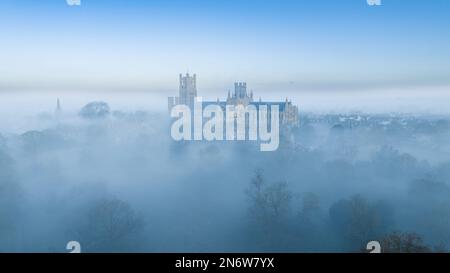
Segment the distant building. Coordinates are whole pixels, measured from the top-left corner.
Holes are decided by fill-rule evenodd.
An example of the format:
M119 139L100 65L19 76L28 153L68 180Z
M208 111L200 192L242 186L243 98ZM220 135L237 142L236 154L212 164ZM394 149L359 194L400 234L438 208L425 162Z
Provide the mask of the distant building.
M253 96L253 92L247 93L247 83L243 82L236 82L234 85L234 91L232 95L229 91L226 101L205 101L203 103L203 108L211 104L220 105L224 111L227 105L235 106L240 105L246 106L249 105L254 105L258 110L261 105L267 106L270 111L272 105L278 105L280 113L280 125L287 127L297 127L299 124L299 112L298 107L292 104L292 102L287 99L282 102L268 102L260 100L255 102ZM197 95L196 75L195 74L191 77L188 73L185 77L180 74L179 81L179 97L168 97L168 105L169 111L176 105L182 104L183 105L189 105L192 109Z
M62 113L62 110L60 100L58 97L57 100L55 111L55 116L57 119L61 117Z
M252 91L250 95L247 94L247 83L243 82L242 83L236 82L234 86L235 90L232 96L230 96L230 92L228 92L228 96L226 102L227 105L247 105L253 102L253 95Z
M170 109L174 106L179 104L188 105L192 107L193 107L197 95L196 74L195 74L191 77L188 72L184 77L181 73L179 76L179 96L177 97L169 97L169 109Z

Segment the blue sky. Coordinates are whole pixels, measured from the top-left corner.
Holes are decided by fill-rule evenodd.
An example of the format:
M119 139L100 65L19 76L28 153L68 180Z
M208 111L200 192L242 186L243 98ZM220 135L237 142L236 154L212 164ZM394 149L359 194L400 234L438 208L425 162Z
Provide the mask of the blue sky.
M69 7L64 0L1 0L0 8L0 90L41 89L169 90L176 87L178 72L197 72L201 85L206 89L223 89L237 81L247 81L257 88L270 90L280 88L300 90L362 90L372 87L445 85L450 84L450 5L447 0L382 0L382 6L374 7L368 6L365 0L209 0L151 0L82 0L81 7Z

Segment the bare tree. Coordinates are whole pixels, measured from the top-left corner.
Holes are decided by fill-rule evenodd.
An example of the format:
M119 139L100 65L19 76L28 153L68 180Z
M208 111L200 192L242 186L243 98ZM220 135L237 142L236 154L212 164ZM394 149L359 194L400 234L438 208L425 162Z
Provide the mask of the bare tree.
M360 195L356 195L346 200L341 200L334 204L330 209L330 216L339 231L343 234L343 238L347 240L352 248L357 249L361 248L365 243L378 237L380 233L383 233L390 223L391 211L383 202L371 203Z
M246 191L249 201L249 210L251 217L251 222L253 222L251 236L256 239L258 245L265 251L272 251L281 249L285 249L292 244L292 235L290 232L288 214L292 199L292 195L288 188L287 183L283 182L273 183L267 183L261 171L257 171L253 179L251 180L250 185Z
M118 199L105 199L96 202L89 208L86 225L81 232L81 236L83 239L84 248L93 251L111 252L118 251L129 246L131 241L133 241L131 237L141 231L143 226L143 222L135 213L128 203L125 202Z
M300 212L300 217L304 219L310 219L311 216L320 209L320 205L319 198L315 193L310 192L303 194L302 201L302 206Z
M412 233L406 233L394 232L382 238L380 242L382 247L382 252L385 253L428 253L433 251L431 248L425 245L422 238L418 234Z
M292 199L292 195L289 190L286 182L281 182L267 185L263 178L262 172L258 170L251 182L249 187L246 192L251 202L250 209L250 213L265 224L269 224L277 221L286 214L289 209L290 203Z

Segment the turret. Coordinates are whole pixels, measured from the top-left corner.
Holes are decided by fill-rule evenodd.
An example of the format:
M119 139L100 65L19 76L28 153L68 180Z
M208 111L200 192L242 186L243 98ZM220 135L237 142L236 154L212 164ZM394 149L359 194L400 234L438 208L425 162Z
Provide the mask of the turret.
M196 74L195 74L191 77L188 72L187 74L186 72L186 76L184 76L180 74L179 77L179 103L181 104L193 106L193 104L197 95L196 78L197 80Z

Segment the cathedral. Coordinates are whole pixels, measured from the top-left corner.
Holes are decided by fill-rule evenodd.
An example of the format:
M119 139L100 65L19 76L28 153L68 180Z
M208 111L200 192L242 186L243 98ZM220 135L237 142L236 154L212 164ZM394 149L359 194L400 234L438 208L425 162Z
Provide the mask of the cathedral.
M297 127L299 124L299 114L298 107L292 104L292 102L287 99L285 101L277 102L267 102L260 99L256 102L253 97L253 92L247 93L247 83L243 82L238 82L234 84L234 91L231 95L229 91L226 101L205 101L203 103L203 107L212 104L219 105L224 111L226 106L233 105L231 106L241 105L245 106L252 105L259 109L259 106L264 105L270 109L270 106L275 105L279 106L280 116L280 125L286 127ZM169 112L176 105L182 104L190 106L192 110L197 94L197 78L195 74L191 77L188 72L184 77L181 73L179 76L179 96L175 97L169 97L168 102Z

